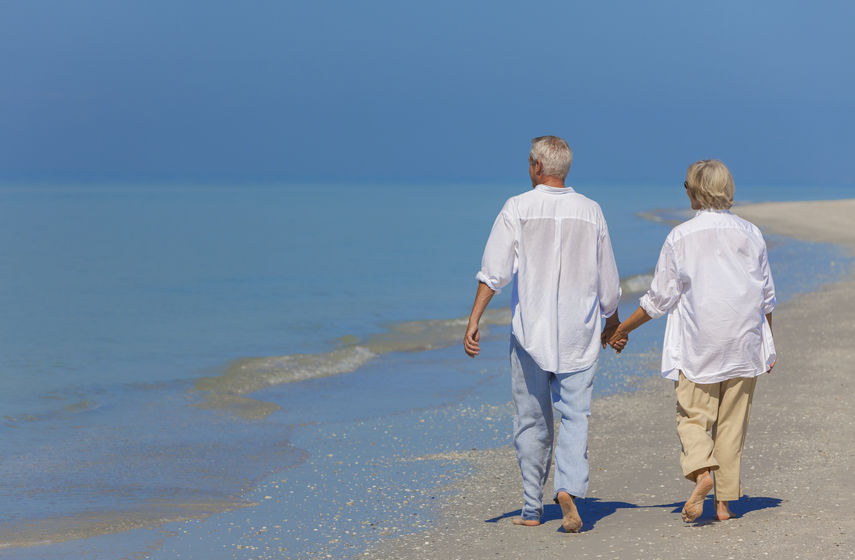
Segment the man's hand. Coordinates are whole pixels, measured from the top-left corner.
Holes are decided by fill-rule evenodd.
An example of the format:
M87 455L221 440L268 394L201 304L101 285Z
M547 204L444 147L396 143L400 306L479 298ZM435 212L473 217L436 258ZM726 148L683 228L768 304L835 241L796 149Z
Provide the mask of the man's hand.
M489 302L493 296L495 292L485 284L483 282L479 282L472 311L470 314L467 329L463 339L464 349L467 354L473 358L479 354L480 349L479 342L480 338L479 325L480 319Z
M473 358L479 354L480 348L479 342L480 338L480 334L478 324L476 323L469 325L463 339L464 350L469 356Z
M622 345L618 349L611 341L615 338L615 334L620 326L621 324L616 311L613 315L606 319L606 322L603 330L601 334L601 340L602 348L605 349L607 344L611 344L619 354L628 340L628 336L624 334Z
M619 325L617 324L611 326L607 324L604 328L601 334L601 344L604 350L608 344L611 338L617 329Z

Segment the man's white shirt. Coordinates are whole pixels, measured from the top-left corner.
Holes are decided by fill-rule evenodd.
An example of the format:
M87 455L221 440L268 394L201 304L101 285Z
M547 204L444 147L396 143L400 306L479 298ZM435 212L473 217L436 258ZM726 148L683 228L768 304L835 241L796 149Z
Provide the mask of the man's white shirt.
M654 319L668 313L661 369L663 377L676 380L680 370L691 381L702 384L719 382L736 377L753 377L768 371L776 356L770 328L764 315L772 312L775 304L775 289L769 266L765 242L758 228L749 222L727 211L702 210L692 219L674 228L668 235L662 248L650 289L640 300L641 307Z
M513 280L512 305L512 334L543 370L558 373L568 373L587 369L596 361L600 348L601 317L610 317L616 310L620 296L620 281L605 219L598 204L568 187L558 188L540 184L530 191L508 199L495 221L486 245L477 279L496 292Z

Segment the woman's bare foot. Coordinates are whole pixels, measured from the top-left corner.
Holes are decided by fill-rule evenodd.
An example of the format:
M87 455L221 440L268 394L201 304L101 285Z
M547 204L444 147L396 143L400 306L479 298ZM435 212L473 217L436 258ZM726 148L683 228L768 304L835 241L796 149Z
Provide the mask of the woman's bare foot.
M532 519L515 518L511 520L514 525L527 526L531 527L540 525L540 521Z
M562 491L557 494L557 500L562 510L563 518L562 526L567 533L578 533L583 525L581 518L576 507L574 497L568 493Z
M715 503L716 507L716 516L719 521L723 521L737 517L730 509L727 501L718 501L718 499Z
M704 501L706 497L713 488L713 479L708 470L705 470L696 476L696 484L694 490L682 509L682 518L684 522L692 522L702 514Z

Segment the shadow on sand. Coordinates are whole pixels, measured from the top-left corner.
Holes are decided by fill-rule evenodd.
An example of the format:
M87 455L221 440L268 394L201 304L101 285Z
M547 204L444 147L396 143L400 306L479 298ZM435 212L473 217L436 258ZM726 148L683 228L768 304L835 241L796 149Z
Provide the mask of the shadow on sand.
M634 504L623 502L614 502L602 501L597 498L576 499L576 505L583 522L582 532L593 529L597 522L615 512L619 509L641 507ZM562 519L561 507L557 504L546 504L541 519L541 523ZM495 523L503 519L517 517L521 516L521 510L515 510L484 521L490 523Z
M767 497L754 497L745 495L737 501L729 502L730 508L737 518L741 517L751 512L769 508L777 507L782 503L782 499ZM704 503L702 515L695 520L694 525L705 525L715 522L715 505L713 496L708 496ZM684 502L679 502L660 506L650 506L653 507L658 507L673 508L670 513L681 513Z
M654 505L639 505L626 502L602 501L597 498L577 499L576 504L583 522L582 531L592 530L599 521L621 509L636 509L647 508L670 509L671 513L680 514L683 506L684 502ZM743 496L740 500L730 503L731 510L739 517L754 511L780 506L782 500L778 498ZM714 521L715 509L713 499L711 495L705 502L702 516L695 521L693 525L704 525ZM544 506L544 510L541 521L543 523L562 519L562 514L559 504L549 504ZM522 514L519 509L484 521L488 523L497 523L503 519L518 517Z

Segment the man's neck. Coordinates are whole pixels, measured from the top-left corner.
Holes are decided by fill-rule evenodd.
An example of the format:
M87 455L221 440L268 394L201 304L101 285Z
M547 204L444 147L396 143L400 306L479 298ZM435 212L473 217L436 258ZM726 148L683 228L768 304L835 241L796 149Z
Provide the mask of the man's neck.
M537 184L540 184L552 187L559 188L565 188L564 180L560 178L551 176L542 176L538 178Z

